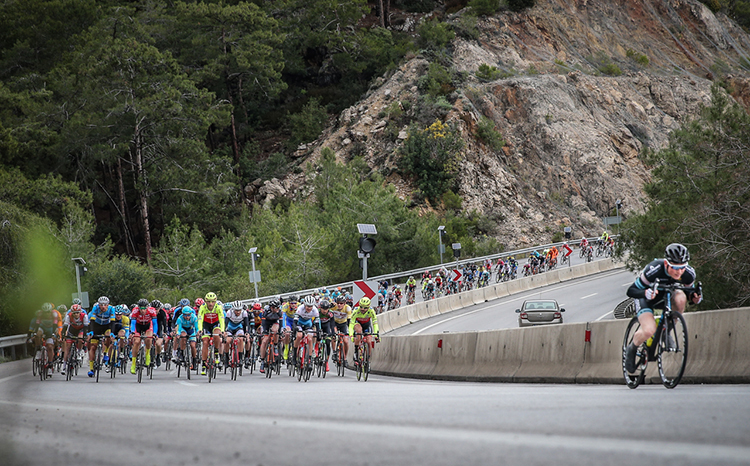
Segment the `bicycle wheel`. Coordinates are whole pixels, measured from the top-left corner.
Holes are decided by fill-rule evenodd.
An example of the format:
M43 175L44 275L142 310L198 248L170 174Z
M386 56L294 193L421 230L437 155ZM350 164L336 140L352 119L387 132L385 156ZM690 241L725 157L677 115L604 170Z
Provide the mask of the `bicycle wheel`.
M138 383L142 383L142 379L143 371L145 363L145 349L143 343L139 350L138 356L136 360L136 365L137 379Z
M313 373L313 367L312 358L309 354L308 356L304 366L304 381L307 382L310 378L312 371Z
M215 363L215 359L214 348L212 344L209 344L207 357L206 362L207 368L206 372L207 372L208 381L210 384L215 375L214 373Z
M322 377L325 378L326 376L326 367L328 360L329 355L328 357L327 343L325 341L322 343L322 347L320 352L321 354L321 358L322 362L321 366L322 370Z
M371 347L368 343L364 352L364 361L362 365L363 378L365 382L368 380L370 369L370 363Z
M338 345L337 358L337 373L339 377L344 377L345 369L345 359L346 361L344 350L344 343L340 340Z
M103 352L101 339L97 346L95 357L94 369L95 373L96 382L99 383L99 377L102 365L102 354Z
M32 369L33 375L35 378L38 374L39 364L39 357L41 354L41 350L37 349L32 360Z
M40 356L38 360L38 365L37 370L41 381L45 381L47 377L47 352L46 347L43 347L40 352Z
M637 317L633 317L628 325L623 342L622 351L622 368L625 381L627 386L632 389L637 388L643 381L645 377L645 372L647 360L647 353L639 348L636 357L636 371L634 374L630 374L625 368L626 354L628 345L632 342L633 336L640 327Z
M305 347L304 341L300 346L298 350L297 366L296 368L298 381L301 381L304 373L304 366L305 350L304 345Z
M357 352L358 360L355 364L357 376L357 380L360 381L362 377L363 373L362 374L363 361L364 357L363 355L364 353L363 348L364 348L363 344L360 344L357 349Z
M673 388L678 385L683 375L686 366L688 350L688 336L685 319L680 312L673 312L671 318L666 320L659 344L657 357L659 372L663 385L667 388Z
M172 348L172 342L171 338L168 342L164 351L164 359L165 369L166 371L170 371L171 367L172 353L173 353Z

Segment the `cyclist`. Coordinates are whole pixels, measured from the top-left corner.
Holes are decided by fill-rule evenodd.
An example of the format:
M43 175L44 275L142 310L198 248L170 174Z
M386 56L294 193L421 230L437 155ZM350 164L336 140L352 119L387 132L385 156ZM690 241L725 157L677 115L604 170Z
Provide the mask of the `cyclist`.
M334 335L335 331L334 326L334 322L332 310L333 304L328 300L325 299L320 301L319 306L319 317L320 327L322 331L322 335L330 337L325 340L327 352L326 354L331 355L331 339ZM329 361L326 359L326 371L329 371Z
M662 283L670 284L679 283L691 288L696 278L695 270L688 265L690 254L684 245L677 243L671 243L666 247L664 259L656 259L648 264L627 291L627 296L635 299L636 311L640 327L633 336L633 340L626 350L626 370L633 374L636 370L635 360L637 349L641 345L655 333L657 325L654 316L654 308L664 309L664 299L658 295L658 291L650 288L657 279ZM688 296L681 290L676 290L672 296L672 308L681 313L685 310L688 300L695 304L701 303L702 296L695 291Z
M296 330L296 338L293 344L295 351L293 355L293 364L296 363L296 353L305 332L312 329L315 325L317 333L309 339L306 354L310 357L317 340L317 336L321 334L321 328L318 309L315 305L315 301L313 296L309 295L304 298L302 306L298 306L294 319L294 327Z
M334 330L342 335L344 353L343 357L345 360L348 353L349 343L349 326L352 313L351 307L346 303L346 299L340 295L336 300L336 304L330 311L333 316L334 324Z
M73 304L69 313L67 313L63 322L65 339L63 350L63 360L64 362L68 361L68 356L73 338L83 337L89 325L89 319L87 314L82 309L80 304ZM83 341L79 340L76 346L76 350L82 349ZM62 365L61 375L65 375L65 364Z
M153 341L153 335L158 325L157 320L157 311L152 307L148 306L148 301L142 298L138 303L140 307L136 306L131 312L130 319L131 326L132 344L131 374L136 374L136 360L140 347L142 336L146 338L145 345L145 364L148 366L151 362L151 348Z
M290 296L288 302L283 304L281 308L284 315L283 330L283 334L284 352L283 357L286 361L289 356L289 350L292 330L294 327L294 319L298 306L298 300L296 296Z
M229 366L229 352L233 338L237 339L238 352L240 355L240 363L244 364L245 335L249 330L250 326L248 314L242 307L242 304L238 301L225 304L225 308L229 307L225 314L226 330L227 337L225 345L224 360L226 366ZM254 303L260 305L261 303Z
M272 299L261 314L261 330L262 334L260 348L260 355L261 359L260 372L264 374L267 361L265 360L267 348L267 345L271 343L271 333L277 333L279 330L279 323L282 319L283 313L281 310L281 303L279 299Z
M413 276L410 276L407 281L405 285L406 286L407 294L410 293L414 293L416 288L417 283Z
M91 327L91 336L89 347L89 368L88 377L94 377L94 371L95 355L98 344L98 339L94 337L101 335L105 337L103 345L104 349L103 353L104 355L102 362L106 367L109 359L110 346L112 342L111 335L111 330L112 324L115 320L115 307L110 305L110 299L106 296L101 296L93 307L89 314L89 319Z
M41 310L37 311L34 318L30 322L27 341L31 341L31 336L34 335L35 348L42 346L46 347L47 355L47 367L51 376L57 336L58 324L60 320L59 313L54 308L53 303L44 303Z
M206 375L206 362L208 355L208 339L210 335L213 335L214 346L217 350L221 350L221 337L225 327L224 314L217 303L217 297L215 293L210 292L205 295L205 302L200 308L198 314L198 330L202 335L201 337L203 342L201 353L202 364L201 375Z
M379 329L377 321L377 317L374 311L370 306L371 302L367 297L362 297L359 302L358 305L354 310L351 317L349 327L349 336L353 339L355 347L354 356L355 364L359 364L357 351L360 344L371 344L371 335L374 333L379 343ZM364 335L364 342L362 336L354 334L359 334Z
M115 319L112 324L111 333L116 336L116 345L118 349L126 347L130 331L130 318L126 315L124 315L127 305L122 304L115 307ZM120 361L117 360L116 367L120 367ZM106 370L109 370L108 366Z
M176 320L176 335L180 336L180 341L179 345L184 357L188 340L190 343L190 348L192 356L191 361L195 361L197 356L196 343L196 337L198 325L198 319L195 314L195 311L187 304L180 309L180 316ZM195 370L194 363L192 363L190 369L191 370Z

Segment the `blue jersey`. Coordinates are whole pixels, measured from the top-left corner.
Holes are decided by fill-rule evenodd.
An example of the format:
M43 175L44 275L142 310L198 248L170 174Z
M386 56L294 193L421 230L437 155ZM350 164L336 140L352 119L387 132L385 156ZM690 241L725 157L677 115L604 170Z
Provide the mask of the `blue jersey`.
M188 319L183 313L177 320L177 332L178 334L184 331L189 334L196 330L198 325L198 320L195 314L192 314Z
M89 314L89 320L96 323L100 325L108 325L115 320L115 307L107 304L106 308L102 307L97 302L92 309Z

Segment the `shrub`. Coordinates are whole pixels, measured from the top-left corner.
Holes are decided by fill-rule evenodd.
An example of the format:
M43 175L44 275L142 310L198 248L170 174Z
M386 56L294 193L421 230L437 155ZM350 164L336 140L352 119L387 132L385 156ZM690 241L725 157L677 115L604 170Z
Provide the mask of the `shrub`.
M300 112L289 116L289 122L291 130L291 137L290 144L295 148L298 144L310 142L316 139L324 129L327 122L328 115L324 107L320 105L318 99L312 97Z
M424 22L417 27L417 32L419 35L418 43L420 47L427 49L438 50L443 48L455 38L455 33L449 28L448 24L435 20Z
M505 144L501 134L496 130L494 122L490 119L485 117L481 117L477 127L477 137L488 146L497 151L501 149Z
M475 74L479 79L486 81L493 81L501 77L502 73L497 67L488 65L484 63L480 65Z
M534 6L536 0L507 0L508 7L511 11L518 12L526 8L530 8Z
M637 63L642 66L646 66L649 64L649 60L647 56L632 49L628 49L626 52L626 57L633 59Z
M146 297L148 292L152 289L154 282L152 271L148 266L143 265L124 256L119 256L107 261L94 265L89 269L87 282L90 290L89 294L92 300L103 295L108 296L113 304L136 302L140 298Z
M479 15L492 15L498 11L500 6L499 0L470 0L468 4L474 14Z
M452 26L456 33L461 37L471 40L476 40L480 38L480 33L477 27L477 21L476 17L469 15L463 15L456 22L452 24Z
M407 174L413 177L420 191L432 202L439 200L443 193L454 187L457 172L460 151L463 147L462 140L456 129L437 120L425 130L413 128L409 130L409 136L399 150L401 156L399 167Z
M429 66L428 72L418 80L417 84L420 91L434 97L447 95L455 90L452 78L448 70L437 62L432 62Z

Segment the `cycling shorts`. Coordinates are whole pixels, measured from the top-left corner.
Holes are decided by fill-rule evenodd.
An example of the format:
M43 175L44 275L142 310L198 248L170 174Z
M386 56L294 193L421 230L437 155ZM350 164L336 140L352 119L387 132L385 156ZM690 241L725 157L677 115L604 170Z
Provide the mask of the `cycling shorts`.
M208 335L212 334L215 329L221 329L220 323L219 322L211 323L204 321L203 326L203 333L204 335Z
M147 323L140 323L136 322L135 325L135 333L139 335L140 337L140 334L144 334L148 332L153 330L153 323L154 322L150 321Z
M648 300L644 298L635 299L636 316L640 317L642 314L647 313L654 314L654 309L665 309L665 304L662 292L656 296L656 299L652 300Z
M348 325L345 321L344 323L335 323L335 330L343 334L348 336Z
M294 326L294 321L293 317L291 317L285 314L284 317L284 327L293 328Z
M262 322L262 333L267 336L270 332L273 325L279 323L279 320L264 319Z
M98 342L98 339L95 338L95 336L100 335L111 336L111 324L103 325L99 324L96 322L91 322L91 329L93 333L94 337L90 340L93 342Z
M244 330L242 326L240 326L235 328L231 327L227 327L226 330L227 335L231 336L235 336L239 337L240 336L244 336L245 334Z
M68 328L65 337L67 342L70 343L76 338L80 337L83 332L85 331L86 327L77 328L69 327Z
M328 321L320 321L322 333L325 335L334 335L334 325L335 323L333 319L329 319Z
M182 332L184 332L188 338L186 339L189 341L195 341L196 339L196 328L194 327L190 327L188 328L182 328Z
M362 333L366 335L372 334L372 323L373 322L369 321L365 323L360 322L356 322L361 325L362 330L361 334Z

